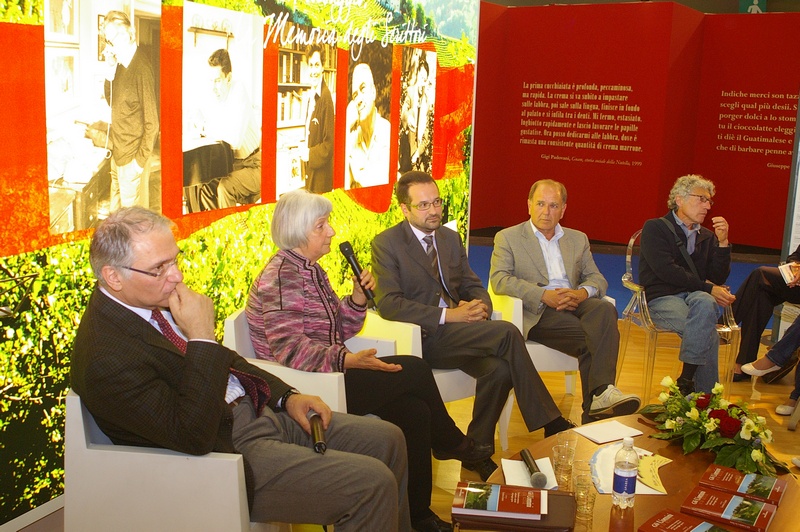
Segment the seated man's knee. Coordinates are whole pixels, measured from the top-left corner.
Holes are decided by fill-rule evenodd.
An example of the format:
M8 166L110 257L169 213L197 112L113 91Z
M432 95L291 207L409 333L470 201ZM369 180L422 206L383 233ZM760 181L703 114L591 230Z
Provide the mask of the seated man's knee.
M707 317L710 319L716 320L719 314L719 305L716 300L711 294L704 292L698 292L691 298L687 300L689 307L690 319L692 316L697 317Z
M512 381L510 367L506 361L494 356L489 356L473 360L464 365L460 369L475 379L490 379L494 381L506 382L511 383Z

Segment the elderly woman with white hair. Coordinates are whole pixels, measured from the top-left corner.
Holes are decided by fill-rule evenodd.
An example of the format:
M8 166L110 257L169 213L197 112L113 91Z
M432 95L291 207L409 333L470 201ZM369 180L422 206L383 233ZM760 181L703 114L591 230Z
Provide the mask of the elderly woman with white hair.
M318 260L329 252L335 231L328 223L333 204L324 197L300 189L283 195L277 203L271 226L273 240L280 249L270 260L252 286L246 310L253 345L258 357L304 371L344 372L348 413L362 415L373 414L400 427L405 435L408 451L409 475L408 492L412 526L417 531L451 530L450 524L438 518L430 509L432 479L431 448L438 459L455 459L470 463L480 462L492 454L492 446L475 443L457 427L444 406L429 367L421 358L410 356L376 357L374 348L351 353L343 343L361 329L365 318L367 301L363 288L372 289L375 283L371 273L365 268L351 295L341 299L337 296Z

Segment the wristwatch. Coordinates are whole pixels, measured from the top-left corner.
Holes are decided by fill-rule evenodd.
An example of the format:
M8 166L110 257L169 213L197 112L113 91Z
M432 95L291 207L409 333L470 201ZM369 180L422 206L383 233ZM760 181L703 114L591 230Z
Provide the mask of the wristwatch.
M291 388L284 395L280 397L276 405L278 409L285 409L286 402L291 395L300 394L300 393L297 389Z

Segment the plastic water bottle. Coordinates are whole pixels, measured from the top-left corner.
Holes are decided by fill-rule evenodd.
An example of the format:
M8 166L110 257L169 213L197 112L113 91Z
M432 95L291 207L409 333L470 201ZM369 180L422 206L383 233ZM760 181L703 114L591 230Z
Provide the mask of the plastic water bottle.
M634 506L635 491L637 479L639 458L633 447L633 438L627 437L623 439L623 447L616 453L614 469L612 501L614 505L624 509Z

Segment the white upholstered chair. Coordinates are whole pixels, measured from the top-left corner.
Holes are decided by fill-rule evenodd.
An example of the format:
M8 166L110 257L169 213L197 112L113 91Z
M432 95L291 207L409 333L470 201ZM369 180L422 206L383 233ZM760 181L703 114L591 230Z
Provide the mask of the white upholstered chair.
M623 285L631 291L632 296L623 313L623 330L621 336L621 346L617 369L617 381L621 372L632 324L636 324L645 331L645 342L642 398L646 403L652 395L652 380L658 340L659 336L667 335L678 338L676 333L658 327L652 320L645 296L645 288L634 281L632 262L635 249L638 257L637 243L642 230L638 230L630 238L626 253L626 271L622 278ZM718 324L717 329L721 344L719 354L722 369L721 374L725 398L729 397L734 367L734 361L739 349L740 337L740 328L734 319L732 310L729 306L723 308L723 324ZM677 347L681 346L678 339Z
M201 456L194 456L165 449L114 445L99 428L77 394L69 390L66 400L65 488L64 528L66 532L117 531L162 531L166 532L197 531L290 531L292 526L285 524L250 523L242 455L214 452Z
M574 395L576 384L576 377L578 370L578 362L577 358L533 341L526 340L526 347L533 363L538 372L565 372L565 379L566 393ZM489 292L494 309L500 312L503 319L514 324L524 336L523 325L523 307L522 300L512 296L495 294L490 287ZM605 298L614 304L614 299L607 297Z
M526 339L526 348L533 363L539 373L548 372L565 372L565 392L574 396L576 384L576 377L579 367L577 358L536 342ZM521 299L512 296L495 294L490 286L489 292L495 312L500 312L503 319L514 324L524 336L523 325L523 305ZM509 426L514 397L513 390L501 415L500 425ZM615 305L613 298L607 296L603 298Z
M386 320L373 311L368 311L364 327L360 334L369 337L387 338L394 341L397 354L421 357L422 351L422 339L421 330L418 325L404 322ZM476 388L476 380L472 377L459 369L433 369L432 372L442 399L444 403L474 397ZM499 441L503 450L508 450L508 428L514 397L510 395L498 424Z
M308 372L287 367L277 362L257 359L251 342L249 328L244 309L239 309L225 320L224 329L223 345L235 351L253 364L276 376L301 392L320 396L333 411L346 412L346 398L344 380L344 374L340 372L325 373L321 372Z

